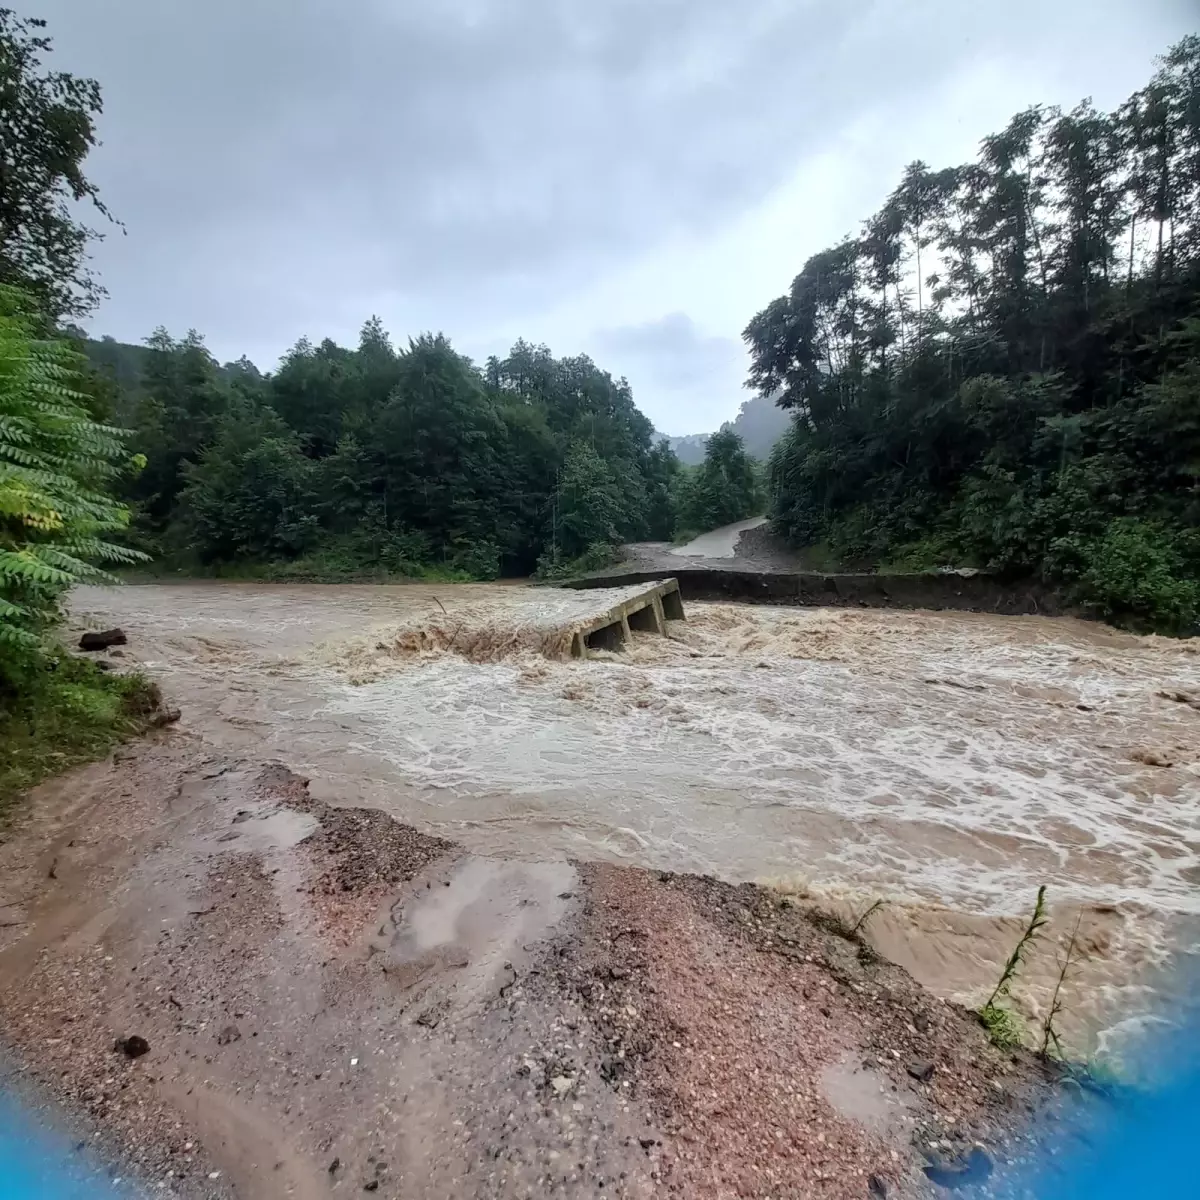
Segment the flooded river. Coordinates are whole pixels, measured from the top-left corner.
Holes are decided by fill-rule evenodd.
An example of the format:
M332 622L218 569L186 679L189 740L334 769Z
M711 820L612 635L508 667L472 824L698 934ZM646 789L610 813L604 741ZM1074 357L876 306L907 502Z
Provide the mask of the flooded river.
M526 636L531 621L551 631L569 620L586 595L502 585L373 587L190 584L78 590L72 604L77 622L126 628L129 648L184 709L184 727L216 746L280 759L311 777L313 792L335 803L373 806L479 852L533 858L599 858L813 890L849 910L880 895L892 901L872 922L874 940L943 994L966 999L978 990L1039 884L1046 883L1060 920L1082 912L1080 943L1106 998L1091 1000L1093 1033L1135 1009L1134 995L1172 938L1188 937L1200 912L1200 643L1132 636L1080 621L974 615L691 604L668 638L642 634L626 652L584 662L558 659L562 638ZM1030 978L1056 975L1053 946Z

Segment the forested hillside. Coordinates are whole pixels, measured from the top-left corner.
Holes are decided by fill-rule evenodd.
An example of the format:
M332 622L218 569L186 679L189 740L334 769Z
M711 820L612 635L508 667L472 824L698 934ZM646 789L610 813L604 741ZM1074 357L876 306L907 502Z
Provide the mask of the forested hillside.
M787 431L789 424L787 414L778 407L775 396L756 394L743 401L734 420L723 425L721 429L734 432L742 439L747 453L755 458L766 461L779 439Z
M370 319L353 349L301 339L269 376L245 359L221 366L194 332L179 340L160 329L142 346L81 338L114 421L135 432L131 443L148 465L127 484L135 544L171 570L232 570L300 578L448 575L464 578L571 573L608 564L625 540L668 540L680 530L697 531L761 512L761 492L740 438L730 430L713 438L698 468L686 471L635 405L629 387L584 357L554 359L547 347L518 342L505 359L491 358L481 371L440 336L422 335L396 351L377 318Z
M584 357L555 359L546 348L518 342L508 356L478 369L441 335L421 335L397 351L377 319L369 320L355 348L300 340L269 376L246 360L220 366L194 332L179 340L159 329L142 349L106 340L85 344L98 373L107 378L115 422L134 430L133 446L148 462L129 487L139 545L172 565L189 568L226 564L292 563L296 574L416 573L430 569L481 578L551 569L629 539L670 538L675 522L679 465L667 447L652 445L652 426L635 406L629 388Z
M663 435L663 440L684 466L698 466L703 460L709 434L692 434L671 436Z
M776 528L800 544L827 542L843 559L914 565L967 564L1057 581L1102 614L1179 630L1194 628L1200 608L1200 37L1188 37L1166 55L1150 82L1113 113L1085 103L1069 112L1036 107L1017 114L1003 131L985 139L975 162L936 170L916 161L861 233L810 258L787 293L754 317L744 333L752 354L751 384L794 414L792 426L771 457L771 509Z

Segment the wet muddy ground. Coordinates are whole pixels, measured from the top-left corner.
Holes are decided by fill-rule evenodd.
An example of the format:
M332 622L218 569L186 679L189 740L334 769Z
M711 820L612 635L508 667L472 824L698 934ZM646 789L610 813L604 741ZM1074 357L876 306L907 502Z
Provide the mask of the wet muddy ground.
M972 1017L927 993L899 969L812 919L805 906L758 887L627 867L481 857L373 811L330 807L285 767L209 750L195 733L163 733L41 788L0 849L0 1027L29 1087L63 1100L79 1121L80 1139L151 1195L240 1198L610 1196L898 1197L932 1194L929 1172L1003 1168L1029 1156L1032 1134L1055 1129L1066 1109L1061 1094L1029 1056L996 1052Z
M78 592L74 602L79 623L127 626L132 636L125 662L141 662L184 708L182 726L215 751L276 758L310 777L312 794L335 805L371 807L476 853L540 860L575 859L773 882L851 915L880 898L888 902L866 929L874 946L940 995L970 1004L986 996L1041 883L1048 886L1053 922L1015 997L1032 1023L1040 1019L1077 917L1081 931L1064 1024L1077 1053L1111 1055L1159 1001L1173 950L1200 943L1200 654L1196 642L1137 637L1079 620L949 613L818 610L695 604L667 638L640 635L627 652L585 663L561 660L559 630L588 595L510 586L319 587L197 584Z
M1041 882L1050 888L1052 920L1013 992L1034 1040L1072 930L1076 944L1059 1027L1074 1053L1111 1052L1172 1004L1170 959L1200 942L1200 660L1195 643L1134 637L1076 620L689 605L686 622L585 663L563 658L563 630L592 599L519 587L155 586L75 594L76 627L124 626L130 639L109 662L146 669L184 711L178 726L42 787L0 844L0 1041L25 1090L64 1101L89 1144L152 1193L191 1197L796 1196L919 1196L1020 1160L1075 1107L1029 1056L995 1051L967 1010L990 991ZM879 898L855 939L843 934Z

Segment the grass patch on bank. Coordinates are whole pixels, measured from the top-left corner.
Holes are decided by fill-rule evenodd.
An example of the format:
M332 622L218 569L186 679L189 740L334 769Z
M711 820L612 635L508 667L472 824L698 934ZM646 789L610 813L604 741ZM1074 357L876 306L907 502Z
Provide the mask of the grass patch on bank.
M603 570L621 561L622 554L619 546L599 541L589 546L583 554L573 559L557 559L546 553L539 559L534 576L534 580L550 582L574 578Z
M205 558L191 550L166 551L156 542L146 541L139 547L151 555L151 562L117 572L127 582L148 582L195 579L254 582L339 583L458 583L491 581L500 577L505 564L497 547L491 542L464 543L438 548L421 535L412 533L385 535L367 529L348 534L326 536L296 555L262 555L240 554L225 558Z
M113 674L56 646L27 663L17 691L8 686L0 694L0 827L10 818L16 802L34 785L71 767L103 756L121 741L144 730L148 718L162 703L157 687L139 674Z
M327 560L319 555L283 562L241 562L203 566L163 566L156 568L135 568L115 572L126 583L145 583L200 579L234 582L351 583L392 584L417 583L458 583L479 582L480 578L463 569L425 565L396 570L376 565L354 564Z
M284 562L244 564L237 564L213 570L212 578L255 580L270 582L335 583L464 583L480 581L482 577L458 567L415 564L394 570L380 565L344 562L334 557L313 555Z
M1026 1043L1026 1029L1024 1023L1018 1015L1010 1009L994 1004L989 1004L979 1011L979 1019L994 1046L1002 1050L1014 1050Z

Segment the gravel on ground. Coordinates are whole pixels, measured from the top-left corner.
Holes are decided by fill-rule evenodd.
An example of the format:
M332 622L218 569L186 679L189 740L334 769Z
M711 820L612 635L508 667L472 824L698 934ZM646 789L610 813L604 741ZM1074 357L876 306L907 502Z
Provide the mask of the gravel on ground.
M24 1087L56 1101L79 1130L82 1148L155 1194L189 1198L447 1197L900 1197L939 1194L928 1171L981 1173L1029 1154L1031 1129L1053 1127L1064 1100L1052 1077L1032 1056L996 1051L972 1016L933 997L818 911L759 887L601 864L523 863L480 858L377 813L318 802L286 767L212 753L186 730L166 731L40 788L0 849L0 1043Z

